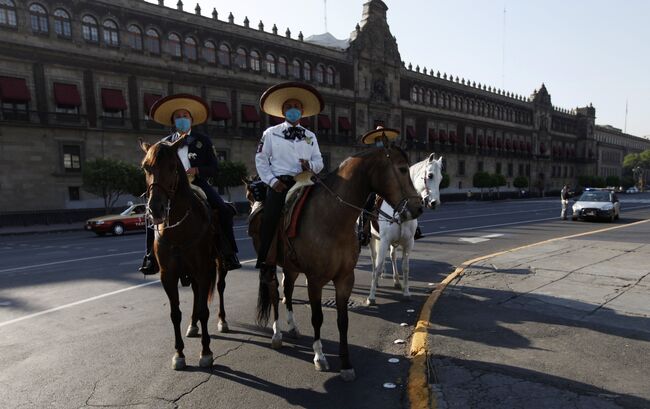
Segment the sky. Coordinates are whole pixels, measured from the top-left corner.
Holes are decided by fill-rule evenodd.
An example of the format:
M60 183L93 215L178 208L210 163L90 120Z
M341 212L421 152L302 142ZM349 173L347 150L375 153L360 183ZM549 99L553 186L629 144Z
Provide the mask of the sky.
M391 32L396 37L403 62L417 65L527 96L544 83L551 96L553 105L567 109L593 104L596 109L596 124L611 125L634 135L650 137L650 25L647 20L650 15L650 0L612 0L383 0L389 9L387 15ZM327 31L340 39L346 39L360 20L365 0L243 0L236 2L221 0L199 0L203 15L210 16L213 8L217 9L220 20L226 20L229 13L233 13L236 24L242 25L246 15L254 28L262 19L268 32L275 22L281 34L289 27L295 39L300 30L306 37ZM193 12L197 2L185 0L184 10ZM165 0L166 6L175 7L177 0Z

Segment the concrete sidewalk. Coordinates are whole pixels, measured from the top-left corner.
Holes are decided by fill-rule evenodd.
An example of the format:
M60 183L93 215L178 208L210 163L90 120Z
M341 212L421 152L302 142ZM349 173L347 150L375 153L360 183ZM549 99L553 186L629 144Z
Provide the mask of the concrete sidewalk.
M84 231L84 222L77 222L75 223L68 223L44 225L15 226L0 227L0 236L16 235L31 234L52 233L74 231Z
M437 382L438 408L650 408L650 223L643 222L614 230L544 243L499 255L473 264L448 286L432 311L429 343Z

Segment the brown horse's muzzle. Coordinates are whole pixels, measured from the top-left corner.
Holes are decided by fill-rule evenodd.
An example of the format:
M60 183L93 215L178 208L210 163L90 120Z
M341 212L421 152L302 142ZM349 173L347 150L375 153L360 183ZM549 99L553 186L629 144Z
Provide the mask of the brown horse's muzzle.
M401 213L400 217L401 221L405 221L415 219L420 216L423 212L423 206L422 202L420 198L414 198L409 200L406 207L406 211Z
M149 213L154 224L159 224L163 223L166 215L164 201L158 197L153 194L149 199L147 206Z

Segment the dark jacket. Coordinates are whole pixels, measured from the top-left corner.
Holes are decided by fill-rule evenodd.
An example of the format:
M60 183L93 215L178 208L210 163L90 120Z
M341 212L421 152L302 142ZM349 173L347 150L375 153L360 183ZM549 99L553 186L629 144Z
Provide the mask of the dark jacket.
M191 167L198 167L198 175L196 175L194 184L200 184L201 181L207 182L207 178L213 178L217 176L218 168L218 162L215 154L214 149L209 137L192 130L190 134L186 137L188 145L188 155ZM175 134L171 134L162 139L163 141L170 142Z

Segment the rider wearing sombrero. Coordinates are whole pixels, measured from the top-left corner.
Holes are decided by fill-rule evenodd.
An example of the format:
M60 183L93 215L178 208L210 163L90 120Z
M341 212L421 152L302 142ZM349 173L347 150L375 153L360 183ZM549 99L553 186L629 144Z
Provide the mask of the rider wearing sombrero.
M366 145L377 147L388 147L390 143L396 140L400 133L399 130L377 126L376 129L366 132L361 138L361 142ZM358 228L358 232L359 241L362 246L365 246L369 244L371 236L369 219L369 215L375 211L377 199L377 194L373 192L369 195L364 207L364 212L362 213ZM415 234L415 239L417 240L423 236L418 225Z
M185 141L178 150L178 155L192 184L199 187L205 194L211 207L218 210L219 214L220 240L220 251L224 257L226 270L232 270L242 267L236 255L238 251L233 232L233 217L235 212L233 207L225 203L215 189L209 184L208 179L216 176L218 172L218 162L210 138L192 129L192 125L200 125L207 120L209 111L206 102L200 98L189 94L178 94L165 97L155 102L151 108L150 116L155 122L174 128L174 132L161 140L165 142L174 142L181 138ZM139 270L145 274L154 274L159 270L152 252L154 238L153 229L147 229L147 251L142 266Z
M262 273L273 270L275 266L266 264L266 260L282 211L288 189L295 183L292 177L299 173L310 170L318 174L323 168L323 160L315 134L299 124L301 118L316 115L322 111L324 103L318 91L309 85L296 82L286 82L271 87L262 94L260 101L260 106L263 112L273 116L285 118L285 122L268 128L264 132L257 149L256 158L256 167L261 180L269 186L265 201L260 234L260 243L256 268L262 269Z

